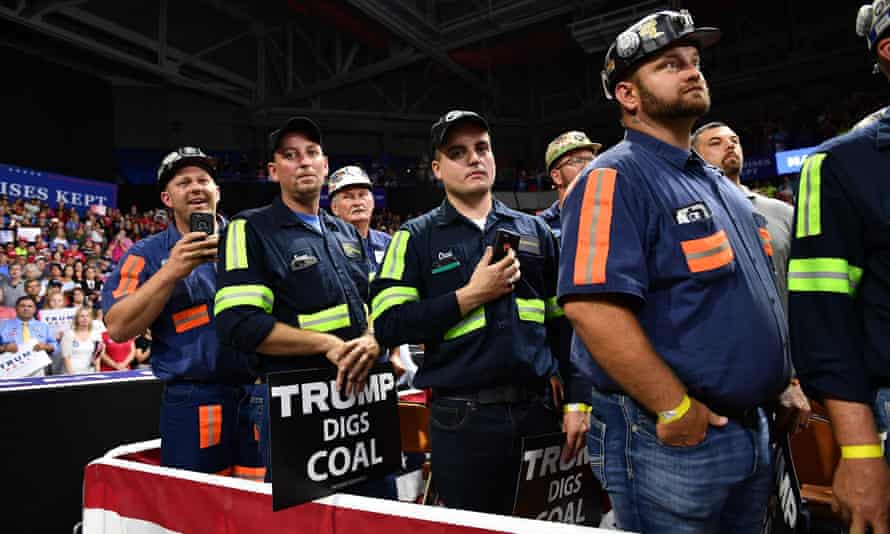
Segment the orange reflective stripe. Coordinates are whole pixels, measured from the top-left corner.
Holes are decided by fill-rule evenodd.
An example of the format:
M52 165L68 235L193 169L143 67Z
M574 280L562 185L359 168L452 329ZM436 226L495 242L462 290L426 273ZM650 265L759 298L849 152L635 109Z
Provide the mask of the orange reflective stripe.
M573 282L577 285L604 283L606 279L606 265L608 257L615 185L617 172L614 168L593 169L587 178L581 206L574 266Z
M725 232L722 230L712 235L704 238L680 242L686 257L688 266L691 272L699 272L717 269L730 263L735 257Z
M222 409L221 405L208 405L199 407L199 421L200 443L200 448L206 448L218 445L221 441L222 419Z
M138 288L139 282L139 276L145 265L145 261L142 257L134 255L130 255L121 268L119 284L112 294L113 298L119 298L133 292Z
M233 468L231 467L227 467L215 473L216 475L221 476L232 476L233 474Z
M254 424L253 426L254 440L258 442L259 442L260 438L260 434L259 430L258 425Z
M235 465L232 474L233 477L261 482L265 479L266 467L251 467Z
M203 304L176 313L172 315L174 326L176 333L181 333L210 323L210 319L207 304Z
M771 236L767 229L761 227L758 229L766 254L771 257L773 254L773 250L771 244Z

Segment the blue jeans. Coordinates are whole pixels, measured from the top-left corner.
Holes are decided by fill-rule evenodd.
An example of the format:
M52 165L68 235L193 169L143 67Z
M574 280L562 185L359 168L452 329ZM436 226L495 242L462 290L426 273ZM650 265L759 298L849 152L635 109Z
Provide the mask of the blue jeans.
M592 396L591 428L587 439L593 473L610 496L619 529L647 533L759 533L769 497L772 473L768 439L768 424L763 410L758 410L751 429L732 418L725 427L709 427L704 441L692 447L677 447L664 444L657 437L654 417L625 395L600 393L594 390Z
M434 399L430 405L431 414L430 433L432 448L432 462L433 482L446 507L509 515L512 511L521 461L522 437L559 432L559 419L546 396L529 401L511 404L480 404L470 401L441 398Z
M874 410L878 432L883 433L890 432L890 388L882 388L877 391L874 406ZM884 451L885 459L890 465L890 447L886 447L886 437L884 443Z

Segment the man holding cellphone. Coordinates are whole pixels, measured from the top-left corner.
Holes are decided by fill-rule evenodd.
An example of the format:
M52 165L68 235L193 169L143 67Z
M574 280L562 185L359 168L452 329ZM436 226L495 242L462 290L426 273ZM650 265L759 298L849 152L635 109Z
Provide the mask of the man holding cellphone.
M213 301L216 291L216 262L219 231L223 230L225 223L216 213L220 195L214 162L198 148L184 147L166 155L157 173L161 200L172 213L174 219L165 231L139 241L130 248L103 287L102 299L109 336L118 341L135 338L150 328L153 334L152 372L165 383L161 412L161 461L164 466L263 480L263 470L246 407L253 378L247 369L245 357L218 343L214 322Z
M515 211L493 198L491 191L496 169L487 120L472 111L451 111L439 119L431 128L432 172L445 186L446 198L439 208L405 223L394 236L372 285L372 313L376 334L385 347L414 342L426 345L424 361L413 379L417 388L432 388L431 413L432 466L437 488L445 506L510 515L514 498L522 437L559 431L559 420L554 404L562 401L557 354L550 349L552 322L565 320L555 301L557 258L553 235L541 219ZM501 245L510 241L504 230L519 237L506 250ZM495 252L506 252L503 258L492 263ZM501 251L494 251L492 244L498 242Z

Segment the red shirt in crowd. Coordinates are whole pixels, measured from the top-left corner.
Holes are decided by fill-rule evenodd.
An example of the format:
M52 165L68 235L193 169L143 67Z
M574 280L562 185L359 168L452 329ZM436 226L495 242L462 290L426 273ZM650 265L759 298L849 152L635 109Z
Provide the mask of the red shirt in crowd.
M130 354L134 344L134 340L132 339L119 343L112 340L106 331L102 333L102 340L105 346L106 353L110 358L116 362L121 362L126 360ZM100 371L114 371L115 369L110 367L103 362L100 367Z

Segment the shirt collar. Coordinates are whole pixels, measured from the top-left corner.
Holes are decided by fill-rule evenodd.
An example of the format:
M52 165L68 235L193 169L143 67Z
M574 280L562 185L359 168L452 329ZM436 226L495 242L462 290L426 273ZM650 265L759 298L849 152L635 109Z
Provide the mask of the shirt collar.
M625 135L625 140L638 145L660 157L679 169L683 170L689 161L694 161L701 164L703 160L691 150L683 150L660 140L652 136L633 129L627 129Z
M310 229L317 233L317 230L301 220L297 217L293 210L285 204L279 195L274 198L271 207L273 218L278 222L281 227L289 227L298 226ZM319 209L319 222L321 227L329 226L329 222L324 209Z
M439 208L439 212L437 218L437 226L443 226L449 225L459 218L467 219L455 209L446 196ZM487 217L487 221L493 218L515 218L516 214L500 201L492 195L492 208Z

